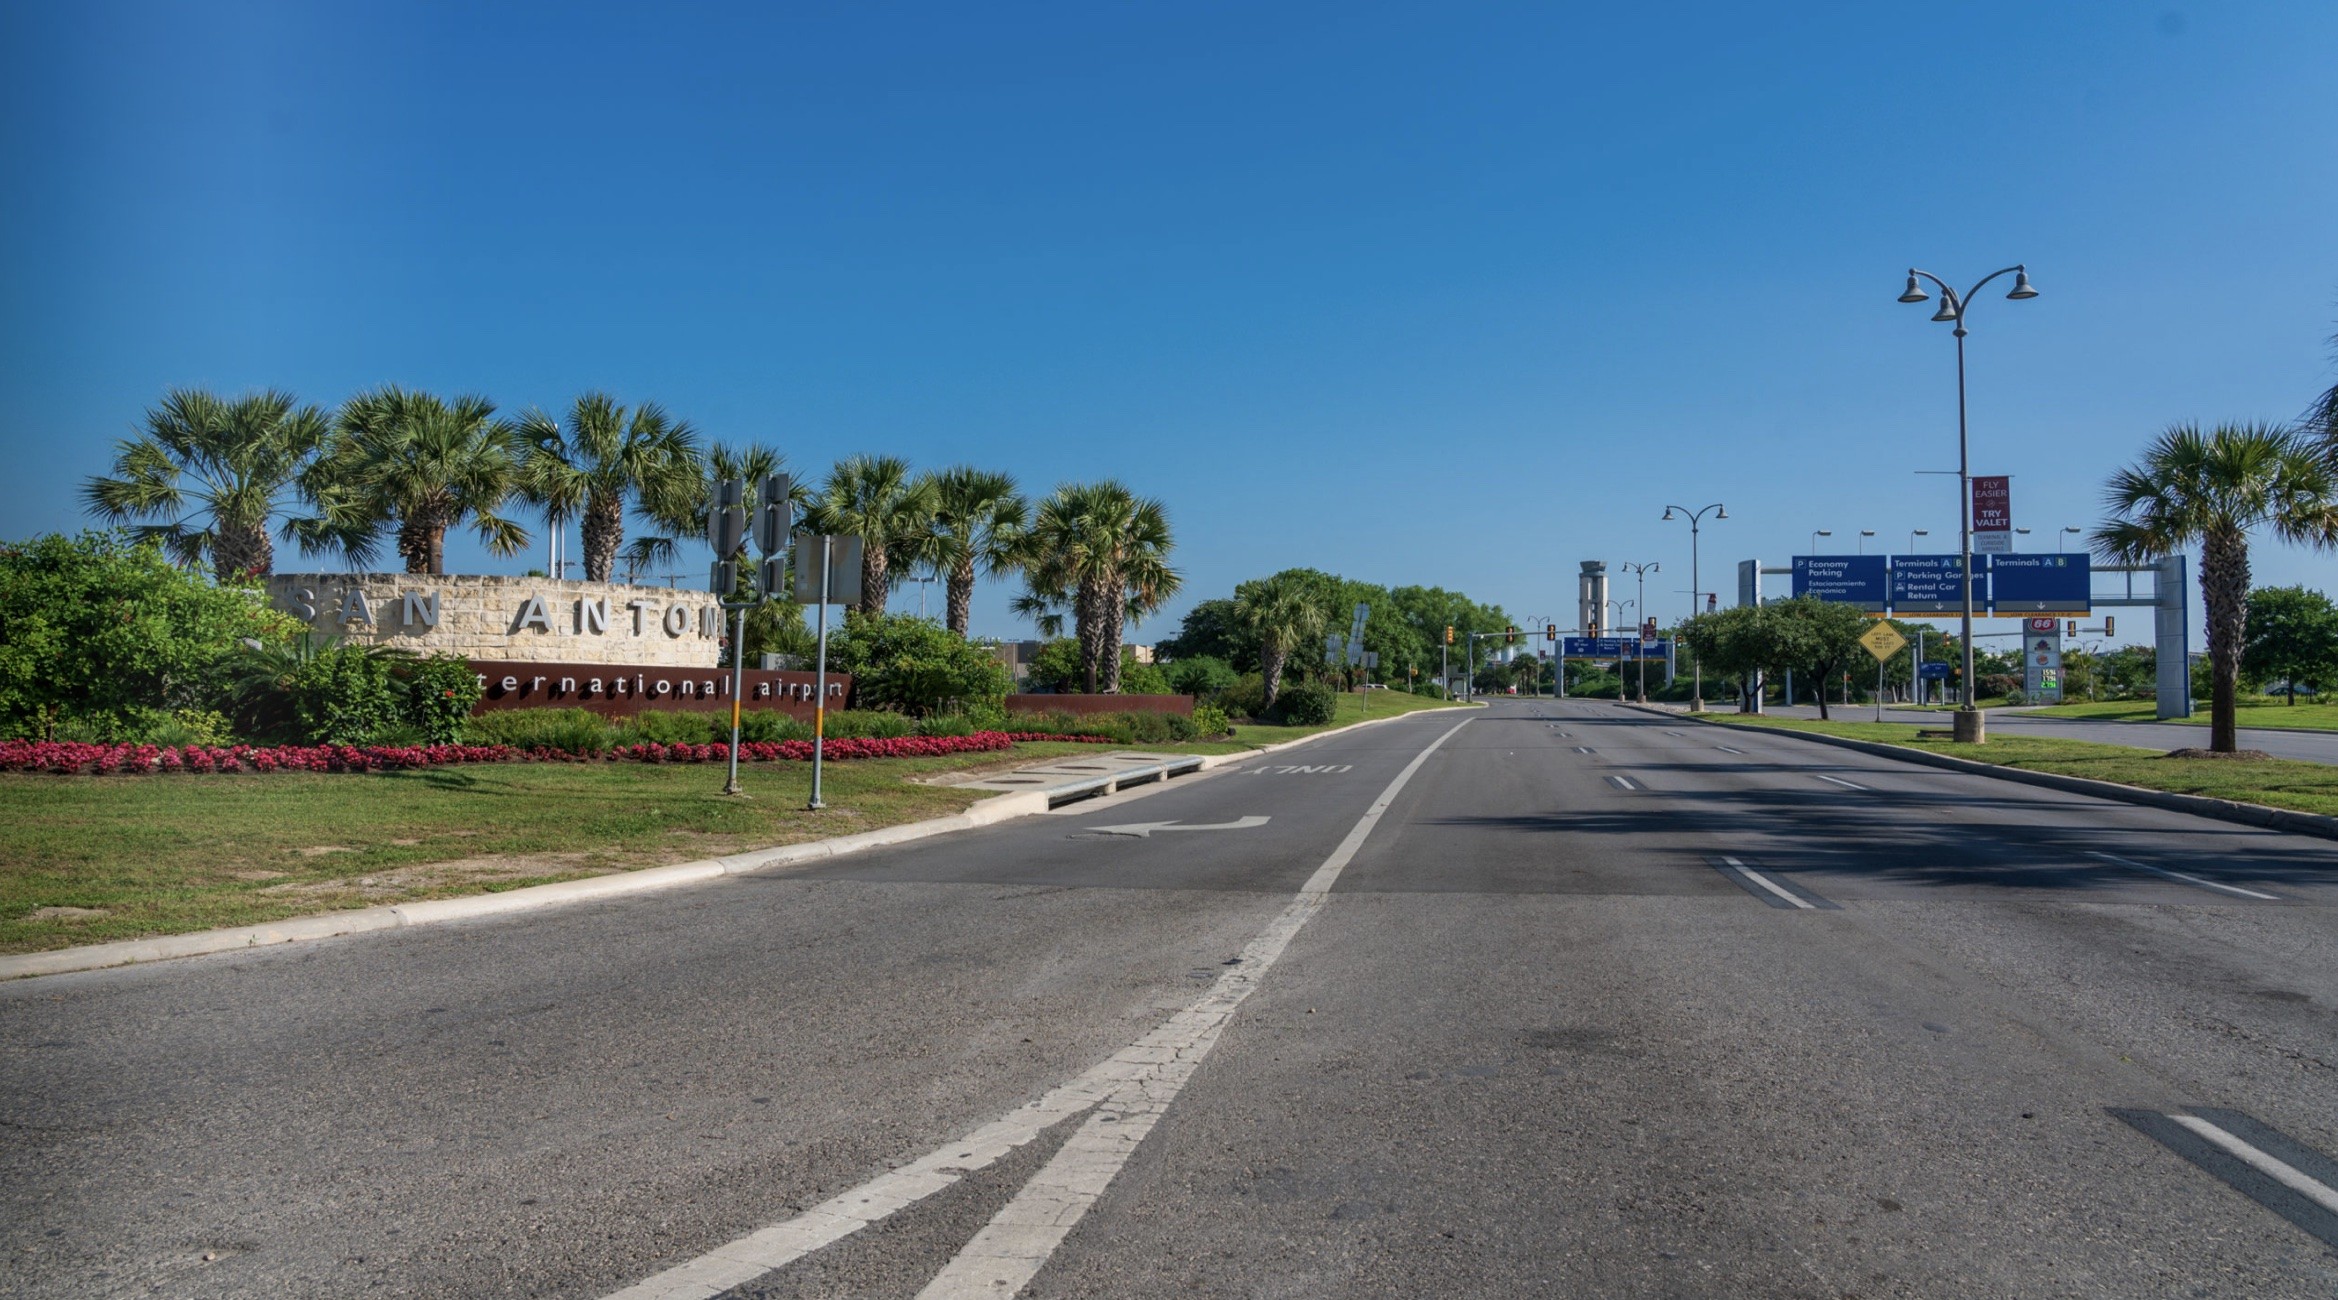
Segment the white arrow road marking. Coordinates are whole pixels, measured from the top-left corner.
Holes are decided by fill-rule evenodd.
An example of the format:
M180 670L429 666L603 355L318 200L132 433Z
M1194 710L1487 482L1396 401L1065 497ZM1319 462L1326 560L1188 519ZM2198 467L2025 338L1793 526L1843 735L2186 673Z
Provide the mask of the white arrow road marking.
M925 1292L929 1295L1009 1296L1036 1272L1109 1181L1214 1044L1218 1033L1300 929L1323 905L1334 882L1403 786L1431 754L1468 723L1465 719L1430 743L1403 769L1289 904L1200 999L1138 1041L1075 1078L1000 1119L796 1216L722 1246L614 1294L608 1300L705 1300L769 1273L941 1191L1033 1140L1056 1123L1094 1108L1122 1117L1112 1124L1091 1120ZM962 1266L1021 1279L1002 1290L937 1291ZM1039 1211L1024 1201L1041 1184L1057 1220L1033 1229L1021 1224ZM1110 1135L1091 1135L1097 1127L1125 1130L1130 1139L1108 1163L1098 1164L1097 1146L1112 1144ZM1015 1224L1002 1224L1010 1212L1020 1216ZM978 1242L990 1253L973 1258Z
M1239 818L1232 822L1212 824L1179 824L1175 822L1159 822L1083 828L1093 832L1147 838L1155 831L1198 831L1247 829L1265 825L1270 821L1270 817L1253 815Z

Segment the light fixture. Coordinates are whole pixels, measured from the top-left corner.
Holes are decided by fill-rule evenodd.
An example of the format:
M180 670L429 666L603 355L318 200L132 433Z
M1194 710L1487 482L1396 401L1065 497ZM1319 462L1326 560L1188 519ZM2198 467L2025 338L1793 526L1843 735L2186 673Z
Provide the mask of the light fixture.
M1727 514L1725 506L1718 508L1715 517L1718 520L1725 520L1729 518Z
M1662 518L1663 521L1670 521L1674 519L1674 514L1671 507L1667 507Z
M1918 303L1928 300L1929 295L1920 287L1916 274L1911 270L1908 276L1904 293L1896 300L1902 303Z
M1941 303L1934 316L1929 319L1935 322L1953 322L1957 320L1958 314L1953 308L1953 300L1944 295Z
M2025 300L2039 296L2038 292L2031 284L2027 277L2025 268L2016 266L2016 282L2006 296L2010 300Z

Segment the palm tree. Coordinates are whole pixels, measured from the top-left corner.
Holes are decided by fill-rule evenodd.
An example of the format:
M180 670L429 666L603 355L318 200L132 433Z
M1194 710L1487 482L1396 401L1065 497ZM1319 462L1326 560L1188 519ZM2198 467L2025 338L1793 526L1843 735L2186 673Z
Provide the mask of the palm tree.
M1039 506L1027 537L1024 559L1027 592L1013 603L1017 612L1034 619L1045 636L1061 635L1066 611L1071 615L1081 647L1084 689L1089 692L1118 693L1120 646L1125 623L1158 609L1181 586L1182 577L1165 562L1174 543L1160 502L1135 496L1119 483L1108 482L1061 485Z
M573 404L565 428L541 411L531 411L519 423L518 434L528 447L521 464L522 494L542 507L554 528L581 516L584 575L588 581L609 582L623 540L625 507L629 496L643 503L644 511L654 516L655 507L689 497L698 489L701 476L695 433L685 421L671 420L655 402L629 410L596 391L579 397Z
M2109 516L2094 534L2095 553L2115 563L2142 563L2198 543L2202 552L2199 577L2206 619L2212 674L2211 750L2222 753L2237 751L2235 705L2250 579L2247 535L2255 528L2270 528L2279 539L2320 548L2338 547L2338 472L2298 433L2274 425L2222 425L2207 433L2192 425L2172 427L2148 448L2140 462L2115 474L2103 493Z
M358 395L342 406L324 452L302 473L302 491L318 512L293 524L304 544L337 533L355 540L345 548L359 563L371 558L374 538L385 530L395 532L397 550L408 574L443 574L445 532L468 521L492 555L514 555L527 544L527 532L500 512L521 484L519 455L525 450L510 423L495 419L493 403L471 395L449 401L391 386Z
M936 487L930 479L912 477L906 462L896 457L862 456L854 456L836 464L823 490L814 499L806 521L820 534L858 536L863 542L860 611L865 615L883 615L891 584L905 578L914 564L930 559L932 535L928 528L935 509Z
M978 568L996 578L1017 568L1030 513L1011 475L957 466L932 477L935 494L929 558L946 582L946 626L963 637L969 633L971 600Z
M142 437L120 441L113 476L89 478L82 491L89 510L110 523L161 519L132 529L141 539L157 541L178 562L192 567L208 556L217 580L267 575L273 567L272 521L288 514L287 490L328 437L330 420L314 406L298 406L292 395L274 389L230 401L201 390L177 389L146 414Z
M1280 693L1282 673L1292 653L1321 639L1325 629L1325 612L1305 585L1287 574L1242 583L1236 588L1234 616L1238 626L1257 639L1260 647L1265 707L1271 709Z

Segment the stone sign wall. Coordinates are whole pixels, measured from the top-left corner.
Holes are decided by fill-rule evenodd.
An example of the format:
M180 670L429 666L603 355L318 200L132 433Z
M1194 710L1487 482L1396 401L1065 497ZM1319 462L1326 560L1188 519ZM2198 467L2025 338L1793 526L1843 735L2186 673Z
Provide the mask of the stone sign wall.
M706 592L594 582L492 576L323 573L271 575L266 585L272 603L322 634L342 637L350 643L392 646L421 654L450 653L474 660L609 664L711 669L717 664L726 620L719 604Z

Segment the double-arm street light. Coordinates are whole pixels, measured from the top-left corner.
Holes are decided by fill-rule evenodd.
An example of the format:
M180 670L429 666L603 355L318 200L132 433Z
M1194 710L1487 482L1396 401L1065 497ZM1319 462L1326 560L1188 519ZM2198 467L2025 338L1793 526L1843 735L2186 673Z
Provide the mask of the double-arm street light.
M1645 602L1645 576L1649 571L1661 572L1660 562L1633 563L1625 562L1618 565L1620 571L1634 573L1637 583L1637 596L1643 619L1647 618ZM1645 685L1645 647L1635 630L1634 635L1636 645L1634 658L1637 663L1638 686L1637 691L1638 703L1647 704Z
M1961 523L1963 700L1961 708L1953 716L1953 735L1958 742L1979 743L1985 739L1985 719L1976 706L1975 660L1972 625L1974 613L1969 445L1967 415L1965 343L1967 332L1965 318L1971 298L1990 282L2008 273L2017 277L2006 297L2011 300L2026 300L2039 296L2027 278L2025 266L2017 264L1991 273L1961 294L1938 276L1910 267L1900 303L1919 303L1930 299L1918 280L1930 281L1939 291L1942 301L1931 321L1953 323L1957 351L1960 519Z
M1699 566L1698 537L1702 519L1706 513L1712 512L1717 521L1728 519L1725 508L1721 503L1714 503L1693 512L1682 506L1666 505L1663 520L1670 521L1676 518L1676 512L1687 517L1692 533L1692 618L1701 612L1704 595L1701 586L1701 571ZM1697 713L1705 711L1701 688L1701 656L1694 663L1691 711Z

